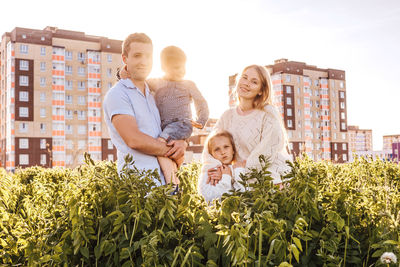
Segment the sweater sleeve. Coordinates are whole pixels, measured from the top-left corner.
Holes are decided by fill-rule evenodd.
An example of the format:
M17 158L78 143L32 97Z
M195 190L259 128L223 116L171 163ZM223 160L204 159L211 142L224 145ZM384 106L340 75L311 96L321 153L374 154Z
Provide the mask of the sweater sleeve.
M268 105L265 109L266 114L263 120L263 125L261 141L252 151L246 161L246 168L256 167L260 167L259 156L264 154L269 160L271 165L268 170L270 171L275 183L281 183L280 175L287 171L289 167L285 161L291 159L286 149L286 137L279 113L278 112L275 107Z
M196 111L197 121L199 123L204 127L209 117L209 111L207 101L206 101L197 87L194 82L190 81L188 81L190 90L190 94L194 102L195 107Z

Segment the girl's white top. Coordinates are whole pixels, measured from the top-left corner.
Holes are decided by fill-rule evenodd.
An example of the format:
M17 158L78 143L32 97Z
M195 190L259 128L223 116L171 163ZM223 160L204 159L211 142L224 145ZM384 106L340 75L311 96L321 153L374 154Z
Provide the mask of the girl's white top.
M268 169L271 173L274 183L281 183L281 175L287 173L290 169L286 162L292 160L287 150L287 140L281 117L276 107L271 105L266 105L263 110L257 109L246 115L239 115L236 108L232 108L226 111L221 117L214 128L214 131L226 130L232 134L238 154L237 160L246 160L246 170L253 167L260 168L259 155L264 155L270 160L270 166ZM205 146L202 157L204 162L209 161L211 156ZM201 171L207 172L207 169Z

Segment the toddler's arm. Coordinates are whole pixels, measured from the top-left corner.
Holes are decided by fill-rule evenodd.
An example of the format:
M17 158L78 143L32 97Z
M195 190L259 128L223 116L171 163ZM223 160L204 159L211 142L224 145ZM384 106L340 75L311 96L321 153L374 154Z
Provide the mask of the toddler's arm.
M197 121L196 120L197 123L202 125L201 129L202 128L204 127L207 121L209 116L209 112L208 105L206 101L199 90L198 89L194 82L190 81L188 81L188 85L192 99L193 99L196 111Z

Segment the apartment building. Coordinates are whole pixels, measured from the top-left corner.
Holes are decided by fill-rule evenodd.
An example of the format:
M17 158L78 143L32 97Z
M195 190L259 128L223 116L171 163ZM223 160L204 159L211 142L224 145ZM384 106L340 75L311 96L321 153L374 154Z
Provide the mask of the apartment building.
M373 151L372 134L372 129L360 129L359 126L350 126L349 124L348 128L349 144L349 151L353 152L368 151Z
M26 167L36 165L51 167L59 166L64 167L72 167L82 162L84 152L89 152L94 160L116 159L116 151L109 138L106 126L103 120L102 105L104 94L116 83L115 75L117 68L121 66L121 49L122 41L88 35L83 32L64 30L53 27L47 27L41 30L22 28L16 28L3 34L0 45L0 165L11 171L18 167Z
M394 142L395 143L400 143L400 134L396 134L394 135L384 135L383 138L383 150L392 150Z
M286 59L280 59L275 61L273 65L266 66L270 73L272 78L274 103L279 109L288 134L290 148L294 156L304 152L314 160L331 160L334 162L347 162L349 148L348 143L345 71L333 69L324 69L301 62L289 61ZM234 87L235 78L231 75L230 80L230 89Z

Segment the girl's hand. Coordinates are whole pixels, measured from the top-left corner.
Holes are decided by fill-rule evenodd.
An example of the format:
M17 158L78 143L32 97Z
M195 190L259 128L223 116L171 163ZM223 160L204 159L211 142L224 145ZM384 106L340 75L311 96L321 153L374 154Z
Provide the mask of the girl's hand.
M121 68L120 73L120 77L121 79L125 79L130 78L130 75L128 71L127 70L127 66L125 65Z
M226 165L222 165L222 174L226 174L230 176L232 176L231 168L230 167Z
M222 178L222 173L221 166L217 166L216 168L212 168L207 171L208 177L206 183L206 184L210 184L215 186Z
M240 162L235 162L233 165L233 167L234 169L239 168L245 168L246 164L246 161L242 161Z

